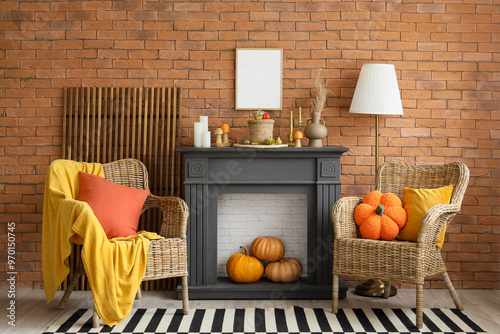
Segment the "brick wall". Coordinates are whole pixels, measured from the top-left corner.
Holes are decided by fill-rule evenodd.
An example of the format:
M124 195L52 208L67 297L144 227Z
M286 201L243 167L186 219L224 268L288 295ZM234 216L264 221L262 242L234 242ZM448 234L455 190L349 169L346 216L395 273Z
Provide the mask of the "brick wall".
M458 288L500 288L500 204L500 7L497 0L441 1L283 1L5 1L0 1L0 165L1 259L5 259L6 222L16 222L16 265L19 286L41 288L41 219L44 177L49 162L60 156L63 86L143 86L177 85L185 88L185 119L184 144L192 145L192 124L199 115L209 115L212 127L227 121L232 127L232 140L241 140L246 134L246 122L251 112L234 110L234 48L265 47L284 48L284 108L282 112L272 111L271 115L276 121L276 134L287 134L289 110L303 107L304 119L308 119L310 104L315 96L314 75L322 67L330 92L323 116L328 126L328 145L346 145L351 149L342 159L342 195L364 195L374 187L374 117L347 113L360 68L366 62L394 63L397 71L405 113L402 117L384 117L381 121L381 155L417 164L439 164L459 160L470 166L471 178L461 213L449 228L443 252L453 281ZM6 286L6 263L1 261L0 286ZM443 287L438 278L427 285L434 287Z

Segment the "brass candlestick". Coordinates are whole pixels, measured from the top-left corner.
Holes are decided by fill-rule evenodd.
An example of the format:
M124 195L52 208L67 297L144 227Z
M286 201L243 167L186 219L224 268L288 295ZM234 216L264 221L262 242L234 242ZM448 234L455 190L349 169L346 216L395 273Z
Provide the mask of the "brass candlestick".
M299 111L298 126L299 131L301 131L302 125L302 107L299 107Z

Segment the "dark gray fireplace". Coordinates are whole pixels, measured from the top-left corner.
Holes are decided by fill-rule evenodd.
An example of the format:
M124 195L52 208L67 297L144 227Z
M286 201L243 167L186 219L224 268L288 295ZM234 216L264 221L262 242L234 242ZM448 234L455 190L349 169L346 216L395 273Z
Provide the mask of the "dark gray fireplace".
M333 229L330 215L333 205L340 196L340 156L349 149L344 147L298 148L204 148L182 147L178 149L185 158L185 198L190 210L188 226L189 299L324 299L331 298L332 283L332 271ZM294 283L272 283L263 277L258 283L246 284L234 283L227 278L217 277L217 243L224 240L217 240L217 196L222 193L298 193L307 195L307 276ZM341 282L341 295L345 296L346 286Z

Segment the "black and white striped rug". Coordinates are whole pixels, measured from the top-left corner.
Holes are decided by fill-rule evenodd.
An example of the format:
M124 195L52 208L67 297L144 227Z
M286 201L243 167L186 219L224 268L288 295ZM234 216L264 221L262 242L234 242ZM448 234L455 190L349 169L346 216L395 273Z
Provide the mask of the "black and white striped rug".
M259 334L272 333L276 334L299 333L367 334L420 333L462 333L466 334L485 333L481 328L460 311L455 309L424 309L424 328L419 330L414 324L415 320L415 309L340 309L337 315L332 314L328 309L291 307L287 309L271 308L266 309L258 308L234 309L191 309L189 315L183 315L182 310L154 308L148 309L133 309L129 317L121 323L111 328L106 326L92 330L92 310L83 309L68 311L46 330L45 334L60 333L128 333L140 334L175 333L195 334L208 333L225 333Z

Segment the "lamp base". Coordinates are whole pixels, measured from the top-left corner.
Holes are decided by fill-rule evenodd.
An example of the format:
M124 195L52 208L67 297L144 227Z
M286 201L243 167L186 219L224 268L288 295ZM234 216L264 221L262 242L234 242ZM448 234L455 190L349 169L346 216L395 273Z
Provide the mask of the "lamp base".
M384 289L385 283L379 279L370 279L356 286L355 290L356 294L363 296L376 297L382 297L384 294ZM397 294L397 288L391 285L390 292L390 297Z

